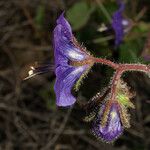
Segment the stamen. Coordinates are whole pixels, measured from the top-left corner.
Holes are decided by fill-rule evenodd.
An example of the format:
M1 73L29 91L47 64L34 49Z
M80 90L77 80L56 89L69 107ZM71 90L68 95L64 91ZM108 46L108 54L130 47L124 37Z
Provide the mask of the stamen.
M31 78L37 75L41 74L46 73L53 70L54 69L53 65L49 64L47 64L42 66L36 67L30 66L30 70L28 72L28 76L22 80L26 80Z
M31 70L28 71L28 77L27 77L22 80L26 80L33 77L33 76L38 75L34 73L35 68L32 66L30 66Z

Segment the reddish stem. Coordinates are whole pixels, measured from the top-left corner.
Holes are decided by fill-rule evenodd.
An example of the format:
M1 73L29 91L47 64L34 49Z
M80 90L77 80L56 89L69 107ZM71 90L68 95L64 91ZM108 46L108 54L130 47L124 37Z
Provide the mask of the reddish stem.
M117 85L123 73L127 71L139 71L147 73L150 73L150 65L136 64L119 64L112 62L112 61L100 58L92 58L95 63L99 63L104 64L111 67L115 70L116 70L116 71L112 80L111 87L111 95L110 99L113 100L115 100L116 95Z
M113 68L113 69L117 71L118 70L122 71L122 73L126 71L139 71L146 72L146 73L150 72L150 66L149 65L139 64L118 64L106 59L98 58L92 57L94 58L92 58L95 63L99 63L104 64L108 66Z
M150 72L150 66L149 65L137 64L122 64L121 63L120 68L123 72L128 71L139 71L146 72L146 73Z
M116 95L117 91L116 93L118 83L120 78L121 78L121 76L123 72L122 70L117 70L114 75L112 80L111 87L111 95L110 99L113 100L115 99Z
M95 63L100 63L111 67L116 70L118 68L119 64L117 64L111 61L106 59L98 58L92 57L94 58L92 58Z

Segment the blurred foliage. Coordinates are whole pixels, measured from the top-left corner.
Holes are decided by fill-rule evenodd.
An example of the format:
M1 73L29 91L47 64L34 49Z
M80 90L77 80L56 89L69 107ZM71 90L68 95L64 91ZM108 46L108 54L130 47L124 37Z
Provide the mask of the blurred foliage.
M120 53L119 61L123 63L138 63L142 62L142 58L138 58L140 57L138 56L142 47L141 48L141 43L143 43L142 39L137 39L139 40L132 40L125 43L121 45L119 53Z
M43 27L45 16L45 6L43 5L39 5L37 8L36 14L35 17L35 23L38 28L38 29L42 29Z
M79 2L78 2L70 8L67 12L67 17L70 22L72 26L73 30L77 30L84 26L84 24L85 26L88 20L89 20L90 16L95 9L95 5L90 5L85 1L81 1Z

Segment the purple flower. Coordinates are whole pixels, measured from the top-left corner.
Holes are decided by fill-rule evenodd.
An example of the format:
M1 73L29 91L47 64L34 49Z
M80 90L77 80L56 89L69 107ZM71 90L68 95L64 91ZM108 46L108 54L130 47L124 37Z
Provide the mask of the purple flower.
M54 30L54 47L55 63L55 67L56 81L54 89L56 94L56 102L58 106L69 106L74 104L76 100L75 98L71 93L72 88L76 82L81 76L89 67L89 63L87 62L86 64L86 59L87 61L90 56L85 50L85 49L79 46L74 37L72 33L71 27L67 20L64 17L64 13L62 13L58 19L57 21L57 25Z
M97 115L99 115L96 120L93 124L93 128L92 130L95 135L99 138L100 138L105 141L107 142L111 142L113 141L121 135L123 131L123 127L122 125L120 116L117 104L113 103L111 106L109 111L107 120L106 125L102 126L101 123L103 114L104 114L105 107L104 103L101 107L100 113Z
M116 0L119 6L119 9L113 13L112 18L112 23L108 25L105 26L105 24L102 24L102 25L99 29L100 32L106 31L111 32L109 31L113 31L115 35L115 47L118 47L121 43L123 41L124 35L128 33L131 28L133 27L134 23L131 19L127 18L124 17L123 14L125 7L125 3L121 0Z
M112 17L112 27L115 33L115 45L117 46L122 42L124 35L124 24L126 27L127 22L128 21L124 19L122 15L123 12L125 8L125 4L119 0L118 0L119 8L116 12L115 11Z

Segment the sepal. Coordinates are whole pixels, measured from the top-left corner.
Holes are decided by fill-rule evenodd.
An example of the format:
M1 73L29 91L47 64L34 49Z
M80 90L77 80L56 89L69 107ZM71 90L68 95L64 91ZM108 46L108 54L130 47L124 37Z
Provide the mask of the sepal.
M103 91L96 94L84 107L85 111L86 111L86 115L83 120L86 122L90 122L94 120L96 116L100 111L100 110L102 103L104 103L105 100L107 96L110 91L110 89L108 88L104 89Z
M132 103L130 99L134 97L135 94L131 93L129 88L126 83L122 80L120 79L118 82L117 86L116 95L116 99L118 102L119 103L125 107L128 108L135 108L134 104Z
M92 65L90 66L89 67L80 77L77 81L74 87L75 91L78 91L83 82L83 81L88 75L88 74L90 71L92 67Z

